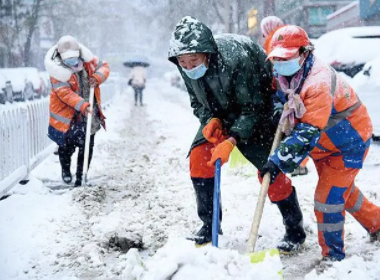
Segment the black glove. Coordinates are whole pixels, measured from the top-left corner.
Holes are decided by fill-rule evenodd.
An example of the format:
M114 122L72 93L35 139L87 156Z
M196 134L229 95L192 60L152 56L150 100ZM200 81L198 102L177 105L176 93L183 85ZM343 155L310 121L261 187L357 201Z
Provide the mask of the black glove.
M270 184L273 184L276 179L276 178L281 171L279 168L273 161L269 160L268 161L263 167L260 171L260 176L263 178L265 174L269 172L270 174Z

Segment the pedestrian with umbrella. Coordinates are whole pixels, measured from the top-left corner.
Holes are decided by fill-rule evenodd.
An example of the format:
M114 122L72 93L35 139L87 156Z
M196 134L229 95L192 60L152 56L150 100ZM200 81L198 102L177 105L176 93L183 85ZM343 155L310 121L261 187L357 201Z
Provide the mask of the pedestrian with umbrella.
M129 60L125 62L124 61L124 66L132 68L131 73L128 84L134 89L135 105L136 107L139 101L141 107L142 105L143 107L143 90L145 89L146 79L146 69L149 65L149 63L145 60L147 59L141 58L136 57L134 58Z

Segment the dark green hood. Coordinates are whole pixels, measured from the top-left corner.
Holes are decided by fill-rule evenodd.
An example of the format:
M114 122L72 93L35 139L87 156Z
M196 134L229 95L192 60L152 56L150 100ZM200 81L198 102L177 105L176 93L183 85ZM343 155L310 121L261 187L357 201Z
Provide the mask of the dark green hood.
M177 24L170 41L170 47L168 57L169 60L177 65L178 65L176 57L183 54L192 53L216 53L217 49L215 41L212 33L210 29L204 24L195 18L190 16L185 16L187 17L182 18L178 24Z

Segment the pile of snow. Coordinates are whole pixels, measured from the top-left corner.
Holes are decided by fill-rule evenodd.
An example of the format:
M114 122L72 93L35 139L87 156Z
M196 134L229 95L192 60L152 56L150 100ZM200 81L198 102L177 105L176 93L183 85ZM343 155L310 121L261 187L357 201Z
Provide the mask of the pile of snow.
M354 64L363 64L373 59L378 55L380 47L380 38L367 38L365 37L376 36L380 37L380 26L368 26L366 27L353 27L340 29L329 32L323 35L318 39L314 41L315 47L315 54L327 63L331 64L338 63L347 65Z
M0 72L0 91L6 87L6 81L7 81L5 76Z
M146 271L143 279L148 280L168 279L177 280L190 280L197 279L201 280L216 279L220 280L235 279L240 279L273 280L282 278L278 273L282 268L281 260L277 257L272 257L268 254L263 262L252 264L248 256L242 255L235 251L224 249L224 250L208 246L200 248L195 248L194 243L189 241L179 239L177 240L171 240L151 258L145 263Z
M376 251L372 256L374 261L370 262L365 259L365 257L359 256L353 256L349 259L342 262L337 262L333 264L331 268L325 270L322 275L318 275L316 271L314 270L303 279L308 280L349 280L368 279L372 279L376 280L380 278L380 251Z

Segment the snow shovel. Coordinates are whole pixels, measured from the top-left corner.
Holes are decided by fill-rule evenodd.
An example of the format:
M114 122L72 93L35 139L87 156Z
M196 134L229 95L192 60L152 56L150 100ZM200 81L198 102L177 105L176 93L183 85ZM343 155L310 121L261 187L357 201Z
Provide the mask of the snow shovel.
M246 253L251 257L251 263L255 263L262 262L265 258L268 253L271 257L280 255L278 249L274 248L258 252L254 252L255 247L258 237L258 231L263 212L265 201L267 195L270 182L270 174L266 173L263 179L258 199L255 211L251 228L250 234L247 245L247 249ZM270 153L272 155L275 151L277 147L278 147L282 137L282 132L280 126L278 126L276 132L275 136ZM282 272L278 274L282 276Z
M85 137L85 144L84 159L83 174L82 179L81 186L84 187L86 186L88 169L89 157L89 151L91 132L92 118L92 114L88 113L87 116L86 132ZM90 94L89 103L90 103L89 107L92 112L93 107L94 95L94 87L90 87Z
M214 186L213 203L213 207L212 228L212 246L214 247L218 247L218 237L220 225L220 190L221 168L221 161L222 160L218 159L215 164L215 175Z

